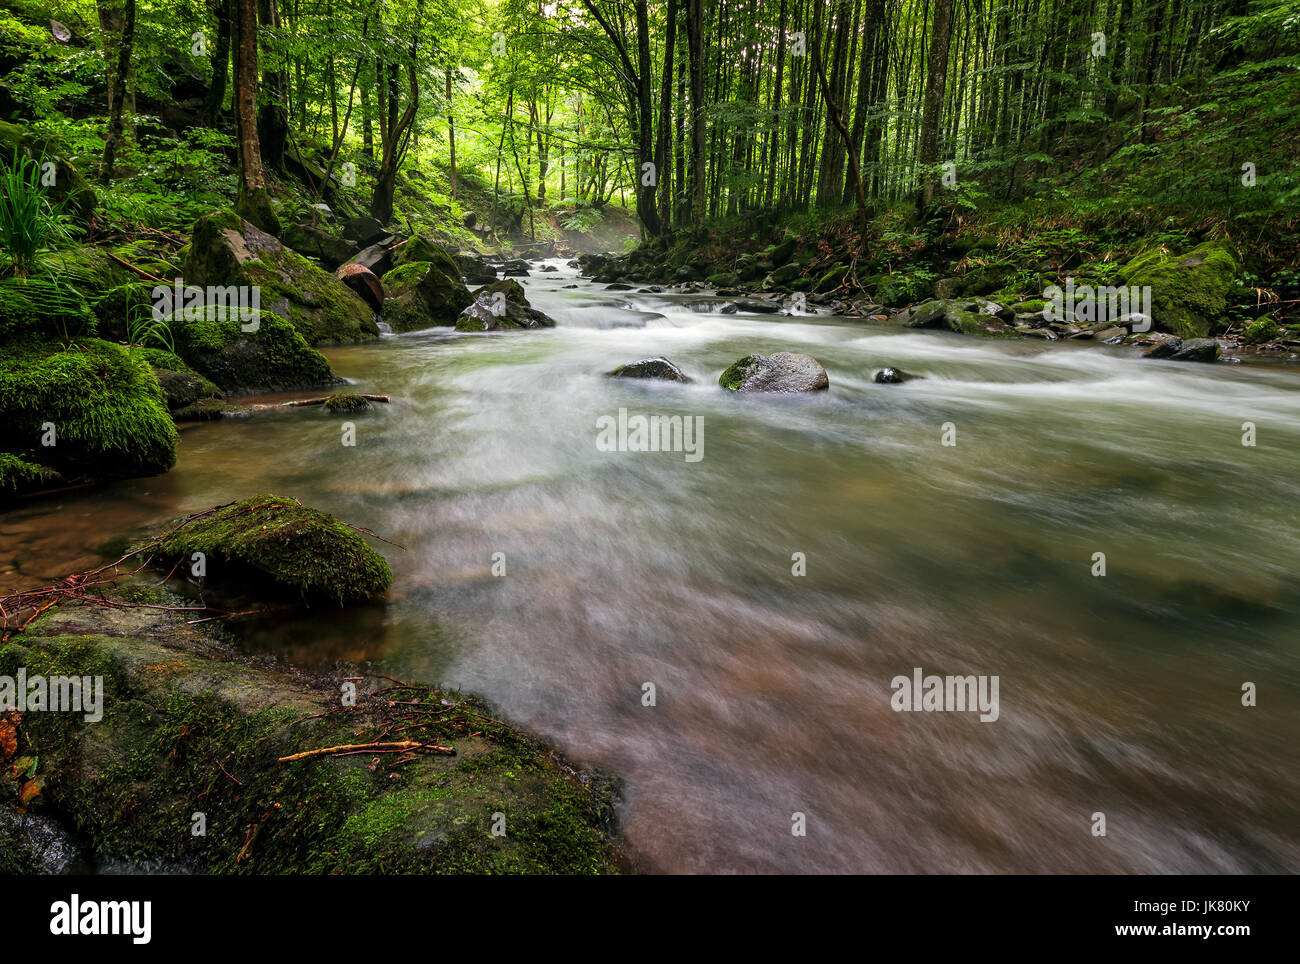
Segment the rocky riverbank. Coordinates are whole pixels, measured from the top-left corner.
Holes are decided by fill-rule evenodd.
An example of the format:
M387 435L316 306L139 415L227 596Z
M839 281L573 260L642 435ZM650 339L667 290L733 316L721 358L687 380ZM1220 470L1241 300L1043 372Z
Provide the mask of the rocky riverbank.
M31 873L111 866L222 873L611 873L626 866L615 843L613 806L617 786L609 777L570 766L554 750L502 720L476 696L438 686L368 674L365 667L342 666L329 675L312 675L243 653L234 634L188 590L181 595L155 585L156 578L107 579L110 571L69 581L36 599L6 600L12 634L0 644L0 681L26 682L20 709L0 713L0 872ZM385 562L356 532L291 500L261 496L189 519L143 549L125 570L146 558L164 571L202 557L205 596L251 587L282 619L289 604L329 605L382 597L391 577ZM54 685L43 707L29 694L59 677L84 680L82 712L51 711Z

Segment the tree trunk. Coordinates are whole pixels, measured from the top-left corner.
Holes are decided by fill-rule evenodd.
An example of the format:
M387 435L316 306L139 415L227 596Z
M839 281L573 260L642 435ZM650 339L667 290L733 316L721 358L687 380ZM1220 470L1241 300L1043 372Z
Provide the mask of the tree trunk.
M120 32L117 39L116 57L109 62L114 63L113 78L109 96L110 116L99 178L106 184L111 180L118 150L123 138L123 116L126 100L126 82L130 72L136 13L135 0L125 0L120 9Z
M953 0L935 0L932 36L928 58L928 73L924 98L918 157L921 173L921 183L915 200L918 219L922 217L932 204L935 192L934 172L930 169L938 160L938 140L941 107L946 84L951 28Z
M697 228L703 225L705 214L705 143L703 37L703 0L688 0L687 28L690 63L690 77L692 128L691 161L691 223Z
M201 115L205 124L214 126L224 103L226 93L231 44L231 0L212 0L210 7L215 18L216 26L215 44L211 60L212 73L208 92L205 97Z

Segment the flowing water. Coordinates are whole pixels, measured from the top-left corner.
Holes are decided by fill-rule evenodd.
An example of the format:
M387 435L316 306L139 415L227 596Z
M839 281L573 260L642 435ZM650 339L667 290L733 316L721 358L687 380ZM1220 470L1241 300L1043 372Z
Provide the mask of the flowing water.
M341 420L310 408L188 427L173 473L29 505L0 517L0 584L25 586L89 564L109 536L260 491L293 496L383 535L396 580L388 605L247 631L246 644L317 665L372 657L389 674L462 684L575 757L623 776L622 828L639 866L649 871L934 872L1300 872L1300 366L1208 365L1137 360L1130 349L996 340L897 329L850 319L711 314L683 309L701 297L610 292L563 269L529 278L529 297L560 322L556 330L481 336L437 330L326 351L336 371L394 402L356 420L356 447L341 445ZM733 396L716 387L717 374L740 355L786 349L814 354L829 371L831 390L812 397ZM891 679L923 673L998 676L999 719L968 712L894 712ZM627 414L702 416L702 459L675 452L600 451L597 418ZM604 378L603 371L649 355L666 355L695 379L687 385ZM903 386L872 384L872 371L887 364L926 376ZM1242 706L1244 683L1256 684L1258 706ZM1243 446L1243 422L1255 424L1256 445ZM804 814L806 837L792 834L793 814Z

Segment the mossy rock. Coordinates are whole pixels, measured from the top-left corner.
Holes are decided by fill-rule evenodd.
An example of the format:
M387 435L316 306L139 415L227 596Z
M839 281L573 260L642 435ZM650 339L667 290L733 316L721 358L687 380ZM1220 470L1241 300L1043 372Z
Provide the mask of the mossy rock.
M740 283L740 275L735 271L720 271L709 275L706 279L706 283L712 286L723 287L731 287Z
M505 278L483 286L474 292L474 301L459 316L456 322L456 330L467 332L531 329L555 326L555 321L539 310L532 307L528 302L522 286L513 279Z
M183 261L185 284L203 286L256 286L260 293L260 307L290 322L310 345L332 344L365 341L378 336L379 330L370 307L345 284L269 234L230 211L215 211L199 219L194 226L190 248Z
M0 501L21 494L43 488L58 481L61 477L58 472L45 466L30 462L8 453L0 452Z
M850 269L845 265L837 265L824 273L818 278L814 286L814 291L818 293L828 293L840 287L848 277Z
M224 397L221 389L208 379L192 370L180 357L166 350L151 348L137 348L136 350L151 367L165 395L168 409L174 412L194 405L203 399L220 399Z
M431 261L412 261L394 268L383 276L382 282L390 297L385 301L382 317L394 332L414 331L431 327L456 325L458 315L475 301L462 281L458 265L443 251L430 244L442 256Z
M310 346L294 326L272 312L264 311L245 324L236 316L209 309L202 318L188 319L176 314L170 323L177 350L192 369L226 392L268 391L332 385L339 382L323 355Z
M1184 339L1203 337L1224 324L1229 291L1240 269L1236 256L1228 242L1220 240L1202 243L1184 256L1169 256L1155 248L1137 256L1121 270L1120 279L1125 285L1151 288L1153 319L1158 330L1173 333Z
M492 709L472 694L431 686L406 691L418 725L401 736L454 747L455 755L424 753L394 767L395 757L318 755L290 762L281 757L373 739L383 731L387 702L371 683L361 683L357 708L337 714L342 677L360 675L349 667L329 679L311 680L241 656L210 625L187 626L189 614L137 608L64 604L0 647L0 673L103 677L102 718L93 723L76 713L25 713L17 739L36 758L44 785L30 812L56 819L86 845L91 862L164 863L171 868L218 874L617 873L623 865L611 836L614 784L598 773L576 773L549 747L511 727L491 721ZM110 589L113 602L184 605L186 601L154 589L126 585ZM208 815L205 835L189 832L196 809ZM5 767L0 767L0 792L17 793ZM496 812L506 815L506 835L491 834Z
M1282 328L1270 317L1264 316L1247 325L1243 334L1243 340L1249 345L1255 345L1274 341L1282 336Z
M195 551L206 555L209 580L221 584L223 571L233 570L235 583L255 581L264 587L267 580L280 589L298 594L306 602L326 600L345 605L371 600L385 594L393 579L386 561L353 530L326 514L277 495L260 495L219 509L184 525L165 539L159 551L167 558L190 558Z
M356 414L371 411L373 406L368 399L359 394L347 392L333 394L324 401L324 409L331 414Z
M803 269L796 263L788 263L777 268L769 274L762 284L763 289L772 289L788 285L800 277Z
M144 359L121 346L96 339L85 339L67 348L28 341L8 347L0 358L0 450L55 470L70 478L104 479L156 475L174 466L178 437L156 377Z
M728 391L747 393L768 393L787 394L823 391L829 388L828 374L817 360L804 353L776 352L769 356L757 354L748 355L731 364L719 377L719 385Z
M64 202L69 213L82 223L89 221L98 204L97 195L83 175L60 153L53 139L31 132L16 124L0 122L0 157L6 165L16 152L36 161L48 160L55 164L55 179L50 195L57 200Z
M447 266L443 259L452 262L453 270L458 272L458 268L449 253L422 235L417 233L393 250L393 263L396 267L415 262L443 262L442 267L447 271Z

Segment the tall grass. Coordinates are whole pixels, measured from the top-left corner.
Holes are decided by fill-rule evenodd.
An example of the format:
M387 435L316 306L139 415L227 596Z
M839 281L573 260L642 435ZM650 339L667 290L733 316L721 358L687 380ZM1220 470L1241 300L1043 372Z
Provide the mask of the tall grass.
M40 254L54 243L67 237L62 201L56 206L51 204L47 188L42 182L42 163L15 153L9 166L0 168L0 246L9 259L2 274L25 277L35 269Z

